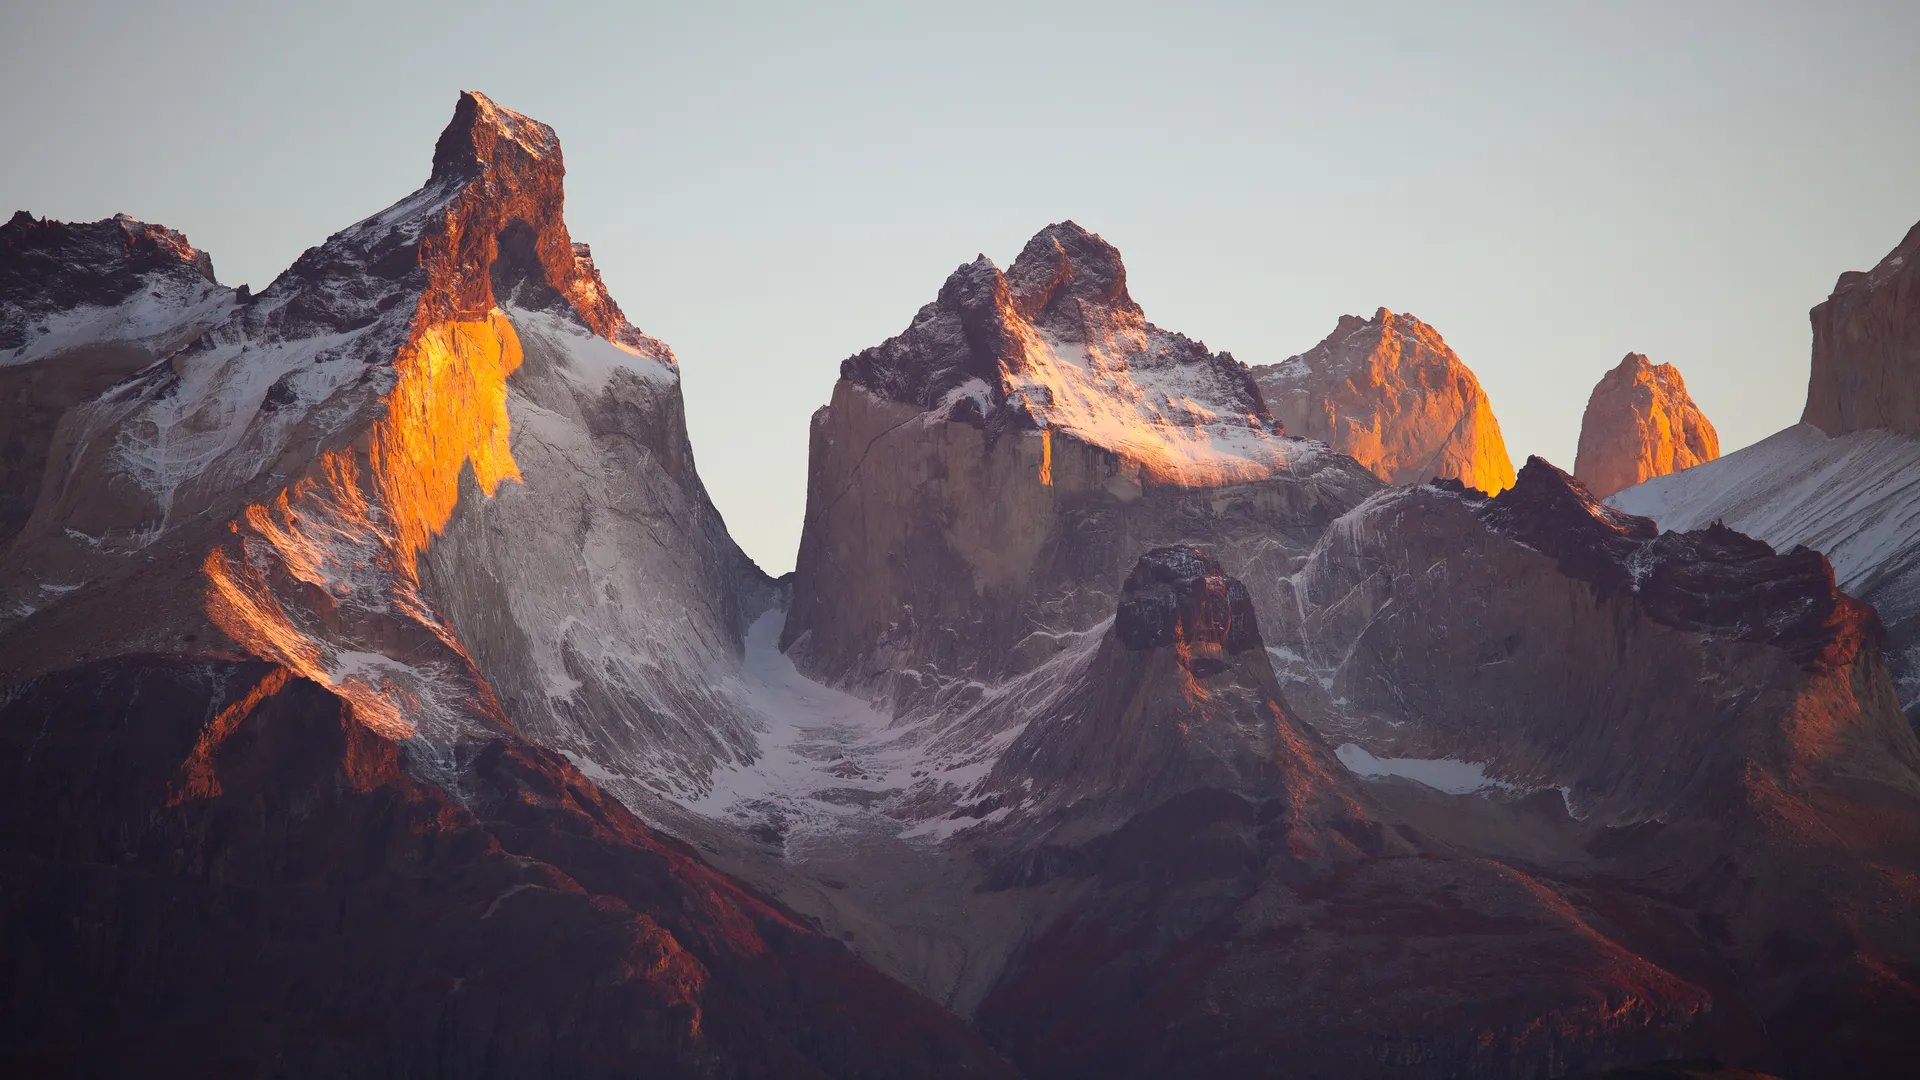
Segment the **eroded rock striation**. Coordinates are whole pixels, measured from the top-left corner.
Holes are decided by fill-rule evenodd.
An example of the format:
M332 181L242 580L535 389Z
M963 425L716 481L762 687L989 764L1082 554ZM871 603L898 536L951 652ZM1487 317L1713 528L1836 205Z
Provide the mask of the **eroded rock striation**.
M1802 420L1833 438L1872 428L1884 428L1912 437L1920 437L1920 225L1916 225L1892 252L1871 270L1843 272L1829 298L1812 309L1813 348L1807 400Z
M1717 459L1720 453L1717 431L1691 398L1677 369L1670 364L1653 365L1643 354L1630 353L1595 385L1584 413L1574 473L1595 496L1603 499L1627 487Z
M1313 349L1278 364L1253 369L1267 406L1290 434L1319 440L1356 459L1386 483L1421 483L1437 477L1457 480L1493 494L1513 483L1513 467L1488 398L1472 373L1432 327L1412 316L1380 308L1371 319L1343 315L1332 333Z

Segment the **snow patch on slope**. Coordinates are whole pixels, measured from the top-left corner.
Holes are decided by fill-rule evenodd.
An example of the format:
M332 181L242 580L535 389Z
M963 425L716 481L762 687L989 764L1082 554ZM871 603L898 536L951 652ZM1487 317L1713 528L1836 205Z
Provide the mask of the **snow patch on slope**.
M896 725L866 701L806 678L777 647L785 613L777 609L761 616L748 630L738 689L761 730L754 758L716 770L706 795L678 801L691 812L744 827L771 821L789 842L854 826L874 828L907 838L942 839L979 819L923 818L907 805L909 795L917 805L943 793L942 806L965 797L986 775L998 755L934 748L921 725Z
M205 326L225 317L237 301L229 290L212 282L198 281L190 285L159 275L149 275L149 284L116 306L85 306L49 315L27 330L27 343L11 350L0 350L0 367L23 365L78 347L108 342L140 342L184 326Z
M1607 501L1618 509L1653 518L1662 530L1691 530L1719 521L1784 551L1801 544L1826 554L1842 591L1873 604L1889 631L1889 660L1902 706L1911 718L1920 719L1920 439L1883 429L1870 429L1833 437L1804 422L1720 459L1625 489Z
M529 309L509 304L505 309L518 333L524 338L536 338L552 346L557 354L566 357L561 371L570 382L586 393L599 393L619 373L625 372L663 388L678 384L679 372L667 355L657 354L602 338L577 321L559 313Z
M1007 400L1041 422L1138 461L1165 478L1185 483L1214 485L1262 478L1314 451L1314 444L1272 436L1257 417L1224 410L1216 386L1219 374L1207 364L1183 361L1175 346L1192 346L1177 336L1149 327L1139 334L1117 333L1109 343L1090 345L1072 342L1041 328L1025 334L1022 369L1003 375Z
M1403 778L1449 794L1523 793L1524 788L1487 776L1485 764L1449 759L1378 758L1354 743L1344 743L1336 749L1336 756L1350 772L1367 779Z
M1783 550L1802 544L1827 554L1841 588L1854 593L1894 558L1920 550L1920 440L1879 428L1831 438L1810 424L1800 424L1711 463L1657 478L1620 492L1606 501L1622 511L1653 518L1663 530L1692 530L1719 521Z

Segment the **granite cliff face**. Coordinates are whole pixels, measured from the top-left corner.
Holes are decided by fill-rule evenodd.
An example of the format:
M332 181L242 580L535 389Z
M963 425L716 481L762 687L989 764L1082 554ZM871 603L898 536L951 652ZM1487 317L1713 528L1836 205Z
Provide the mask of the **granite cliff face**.
M1513 483L1513 467L1489 402L1475 377L1434 329L1412 316L1379 309L1371 319L1343 315L1333 332L1311 351L1253 371L1269 408L1290 434L1319 440L1356 459L1382 480L1394 484L1421 483L1437 477L1457 480L1493 494Z
M1111 613L1122 580L1141 550L1186 539L1207 538L1236 569L1259 561L1280 568L1304 554L1324 525L1379 485L1361 469L1309 442L1285 438L1268 416L1246 367L1147 321L1128 294L1118 251L1077 225L1063 222L1037 234L1005 274L984 257L959 268L903 334L845 361L830 404L815 415L811 437L808 508L782 646L808 674L908 709L1030 670Z
M1834 438L1874 427L1920 438L1920 225L1916 225L1893 251L1870 271L1842 273L1829 299L1812 309L1813 349L1807 400L1802 420Z
M1633 485L1714 460L1721 454L1716 430L1689 395L1678 371L1670 364L1652 365L1645 355L1630 353L1595 385L1584 413L1574 473L1594 496L1602 499Z
M11 276L2 324L25 336L5 368L38 377L130 340L140 361L48 401L54 436L31 512L0 560L0 743L11 761L6 852L10 1066L108 1072L161 1060L185 1076L230 1070L288 1075L505 1074L825 1076L1006 1073L975 1033L638 820L631 809L699 795L718 765L752 758L760 719L742 702L742 637L776 591L732 543L693 471L671 352L629 325L561 218L563 165L552 129L467 93L438 144L425 187L308 252L258 297L227 295L177 234L117 221L100 226L9 225L37 268Z

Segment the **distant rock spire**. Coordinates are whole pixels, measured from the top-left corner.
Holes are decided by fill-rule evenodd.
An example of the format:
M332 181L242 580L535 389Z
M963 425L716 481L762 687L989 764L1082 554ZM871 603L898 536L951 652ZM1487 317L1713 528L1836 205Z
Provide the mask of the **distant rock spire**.
M1319 346L1281 363L1252 369L1268 408L1289 434L1319 440L1348 455L1390 484L1421 483L1436 478L1453 479L1493 494L1513 484L1514 469L1489 400L1474 375L1434 329L1417 318L1380 307L1371 319L1345 314Z
M1591 393L1583 420L1574 474L1599 499L1636 484L1716 459L1721 452L1718 437L1713 425L1690 397L1679 372L1670 364L1653 365L1645 355L1631 352L1602 377Z

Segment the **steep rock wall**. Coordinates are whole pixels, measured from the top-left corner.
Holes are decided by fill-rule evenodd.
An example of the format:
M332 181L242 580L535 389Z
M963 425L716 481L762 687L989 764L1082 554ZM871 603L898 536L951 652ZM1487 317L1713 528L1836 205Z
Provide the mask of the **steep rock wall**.
M1802 421L1834 437L1872 428L1885 428L1910 436L1920 436L1920 225L1916 225L1893 251L1870 271L1842 273L1830 297L1812 309L1813 349L1807 399Z

